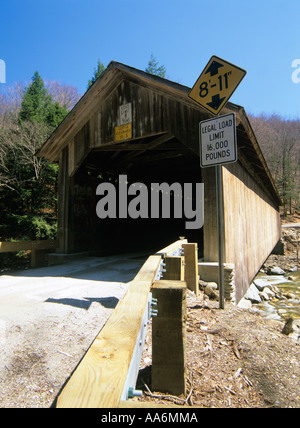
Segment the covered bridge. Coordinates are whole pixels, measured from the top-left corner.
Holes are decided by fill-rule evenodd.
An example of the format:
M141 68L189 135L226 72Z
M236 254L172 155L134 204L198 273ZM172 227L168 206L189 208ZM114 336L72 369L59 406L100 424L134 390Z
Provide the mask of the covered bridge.
M92 251L102 255L115 253L144 250L157 250L184 236L191 242L198 242L198 255L204 262L216 262L218 251L215 176L215 167L201 169L199 159L199 122L209 118L209 114L188 97L189 88L116 62L111 62L105 71L89 89L38 152L38 156L46 158L53 162L59 162L58 252L66 254L87 251ZM236 303L244 295L251 281L280 238L279 196L244 108L228 102L221 114L234 112L236 117L238 148L238 161L222 167L223 178L225 239L224 261L235 265ZM204 227L197 229L185 229L185 218L119 218L100 219L95 212L99 198L96 194L97 186L102 182L116 183L120 175L126 175L129 184L139 182L149 186L153 183L204 183Z

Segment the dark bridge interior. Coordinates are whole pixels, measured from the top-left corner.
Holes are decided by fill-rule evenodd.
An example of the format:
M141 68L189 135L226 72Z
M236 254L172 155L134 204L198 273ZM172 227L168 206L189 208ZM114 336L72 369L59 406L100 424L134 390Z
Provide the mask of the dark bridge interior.
M151 183L181 183L183 195L184 193L183 183L193 183L193 210L196 210L195 193L195 183L201 183L202 181L199 157L184 145L174 138L167 139L161 145L154 145L158 137L127 143L92 150L73 178L73 194L74 217L72 223L77 230L74 230L75 248L79 250L91 249L102 255L140 250L156 251L179 239L179 236L183 236L191 242L198 242L199 258L203 253L203 228L193 230L186 228L186 221L195 221L191 218L184 218L184 202L182 202L183 218L174 218L173 205L173 196L171 192L171 218L151 218ZM148 188L148 208L149 218L119 218L118 190L119 175L127 175L128 186L132 183L143 183ZM96 196L96 187L102 182L109 182L114 184L116 189L117 218L100 219L96 213L96 204L103 196ZM128 195L128 203L137 197L137 195ZM136 210L140 210L139 205Z

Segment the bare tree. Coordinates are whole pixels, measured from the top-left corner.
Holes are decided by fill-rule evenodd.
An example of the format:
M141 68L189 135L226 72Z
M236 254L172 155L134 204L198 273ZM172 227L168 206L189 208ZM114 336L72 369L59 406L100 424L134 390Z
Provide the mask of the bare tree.
M16 82L11 86L7 86L2 94L0 94L0 126L3 126L4 121L9 121L13 120L16 121L18 117L23 96L24 90L24 85L20 82Z
M280 116L273 115L271 116L250 117L251 122L269 167L280 193L283 203L283 215L286 216L289 210L291 215L293 210L293 205L300 208L300 120L283 120Z
M73 108L80 98L80 93L79 95L78 89L73 86L64 84L60 82L54 81L45 81L45 86L48 93L53 99L53 100L58 102L62 106L69 110Z
M22 123L18 123L11 121L5 124L0 133L0 189L4 187L14 191L20 196L21 194L21 189L25 186L27 182L40 179L48 162L35 156L37 150L49 135L49 128L41 123L31 122L27 121Z

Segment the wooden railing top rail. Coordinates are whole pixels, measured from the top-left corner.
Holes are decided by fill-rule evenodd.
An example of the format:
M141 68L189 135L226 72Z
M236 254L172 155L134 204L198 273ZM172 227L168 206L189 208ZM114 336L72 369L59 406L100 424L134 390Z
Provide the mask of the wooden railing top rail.
M55 249L58 245L58 241L56 240L36 240L34 241L28 241L6 242L0 242L0 253L9 252L17 252L23 250L42 250Z
M42 250L55 249L58 245L58 240L35 240L33 241L0 241L0 252L15 252L23 250ZM173 253L177 249L181 247L181 245L188 242L185 238L184 240L179 240L164 248L156 253L158 255L167 255Z
M178 249L182 247L182 245L188 243L188 241L187 239L183 239L181 240L175 241L175 242L164 248L156 253L156 254L160 255L167 256L171 254Z

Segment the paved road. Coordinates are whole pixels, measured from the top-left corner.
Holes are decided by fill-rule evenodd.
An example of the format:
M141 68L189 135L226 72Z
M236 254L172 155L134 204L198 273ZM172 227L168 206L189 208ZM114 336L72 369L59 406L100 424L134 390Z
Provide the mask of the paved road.
M52 312L59 314L62 305L80 309L89 309L94 300L106 307L113 308L126 291L128 282L133 278L143 264L143 260L115 256L104 258L86 257L61 265L21 271L12 274L0 276L0 319L18 320L29 315L30 319L35 313L40 315Z

